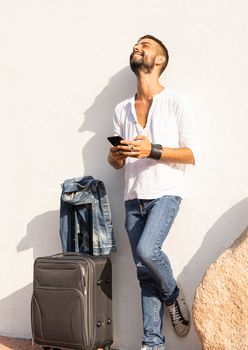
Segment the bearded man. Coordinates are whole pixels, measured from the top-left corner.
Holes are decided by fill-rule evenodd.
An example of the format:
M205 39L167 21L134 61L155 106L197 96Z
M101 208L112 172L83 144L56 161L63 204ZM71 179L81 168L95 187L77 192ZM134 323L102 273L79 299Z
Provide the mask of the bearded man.
M139 39L133 48L130 58L130 66L137 78L137 91L134 96L118 104L115 109L114 124L114 135L123 137L120 145L111 147L108 157L108 161L116 170L125 166L125 191L124 196L126 215L125 227L127 231L135 264L137 268L137 276L141 289L144 336L142 342L142 350L165 350L165 338L162 333L164 310L168 310L175 332L179 337L184 336L188 333L190 326L190 314L182 293L182 289L175 280L170 262L166 254L162 250L162 245L168 234L179 209L181 201L184 196L183 181L185 169L187 164L195 165L198 160L199 147L198 134L190 102L186 97L179 95L169 88L161 85L159 78L167 66L169 57L167 48L160 40L151 35L145 35Z

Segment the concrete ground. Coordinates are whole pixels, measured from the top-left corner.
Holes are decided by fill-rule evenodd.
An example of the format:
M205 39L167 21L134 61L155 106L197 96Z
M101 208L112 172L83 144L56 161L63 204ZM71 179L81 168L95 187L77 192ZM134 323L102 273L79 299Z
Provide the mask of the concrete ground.
M8 337L0 336L0 350L24 350L40 350L42 349L38 346L34 344L33 346L32 344L32 340L20 339L16 338L12 338ZM104 350L102 349L97 349L100 350Z
M32 346L32 340L26 340L14 338L4 337L5 336L0 336L0 350L11 350L9 349L17 350L36 350L41 349L40 347L36 345Z

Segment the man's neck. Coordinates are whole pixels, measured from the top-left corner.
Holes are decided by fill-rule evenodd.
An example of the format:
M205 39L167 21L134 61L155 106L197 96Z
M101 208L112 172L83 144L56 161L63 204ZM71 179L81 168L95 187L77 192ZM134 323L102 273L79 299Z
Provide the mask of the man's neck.
M137 89L136 100L147 101L152 100L153 96L161 92L164 88L160 83L157 77L151 74L145 74L141 72L137 77Z

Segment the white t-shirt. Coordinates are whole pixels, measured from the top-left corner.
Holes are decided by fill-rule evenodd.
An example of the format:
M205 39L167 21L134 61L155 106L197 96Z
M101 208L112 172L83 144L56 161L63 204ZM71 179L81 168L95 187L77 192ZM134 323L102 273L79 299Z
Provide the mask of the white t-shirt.
M170 147L174 148L187 147L191 149L194 155L195 161L197 164L199 155L199 141L197 128L195 122L191 105L188 99L184 96L178 95L170 89L166 88L161 92L153 97L153 101L148 114L147 123L144 129L138 122L134 104L135 100L135 96L123 101L116 106L114 120L114 135L119 135L128 140L133 140L136 136L141 135L147 136L151 143L160 144L164 147ZM125 187L124 200L128 200L136 198L143 199L155 199L167 195L172 195L184 197L183 182L183 177L186 165L174 163L170 163L160 160L159 161L147 158L140 159L129 157L125 161Z

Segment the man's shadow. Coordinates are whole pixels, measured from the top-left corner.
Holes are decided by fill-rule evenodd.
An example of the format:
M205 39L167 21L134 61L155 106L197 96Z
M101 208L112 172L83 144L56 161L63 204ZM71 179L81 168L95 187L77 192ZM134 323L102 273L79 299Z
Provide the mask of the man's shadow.
M125 67L110 78L107 86L98 94L93 103L84 113L84 121L79 130L85 140L89 133L93 135L85 144L82 151L82 156L84 171L84 175L92 175L94 178L102 180L105 184L110 204L111 211L115 236L117 242L118 252L111 254L113 274L113 305L115 324L115 340L119 343L119 332L128 334L133 331L133 322L126 322L126 314L128 314L128 319L137 322L137 311L136 307L139 302L139 288L136 281L134 265L132 259L130 247L124 227L124 204L123 200L124 190L124 174L123 170L115 170L108 164L107 157L111 145L106 137L113 135L113 119L115 106L120 102L134 95L136 88L136 79L129 67ZM131 348L132 344L127 340L125 346L127 348ZM141 337L141 328L139 330Z
M84 171L83 175L91 175L105 183L110 203L113 220L118 247L118 251L127 251L129 247L126 235L121 233L124 231L124 219L123 196L124 180L122 174L116 172L107 162L107 156L110 145L106 136L111 136L113 132L112 122L114 111L114 107L121 101L131 96L135 90L135 79L128 66L111 77L108 84L95 99L94 103L84 112L84 121L78 131L84 135L90 132L94 135L89 141L85 143L82 153ZM62 251L59 233L59 210L42 213L34 218L28 223L26 235L21 239L16 248L19 253L28 249L33 249L33 259L42 256L51 255ZM135 273L129 274L132 269L132 262L126 254L122 258L118 252L117 254L112 254L114 284L115 290L125 290L126 283L131 284ZM13 301L16 296L22 295L25 300L25 306L30 303L32 291L32 283L0 303L0 309L8 307ZM115 314L119 315L122 311L119 305L119 300L124 297L120 291L116 298ZM124 264L127 268L124 280L120 278L119 270L120 264ZM22 305L18 305L16 313L20 314L23 310ZM22 323L25 325L27 320Z
M92 175L96 178L100 178L109 182L109 175L111 179L112 170L107 163L107 156L110 145L111 146L106 137L113 135L113 122L114 108L118 103L134 94L136 86L136 81L129 67L125 67L109 79L109 83L98 95L95 99L94 102L84 113L85 118L83 123L79 129L79 132L85 136L89 134L89 132L93 134L89 141L84 145L82 152L82 156L85 175Z
M107 160L108 153L111 146L106 137L113 135L113 119L115 106L120 102L130 97L135 93L136 87L136 80L129 67L125 67L110 78L108 84L96 97L93 104L84 112L84 121L78 131L86 136L89 132L94 135L85 144L82 151L82 157L84 169L84 175L91 175L95 178L103 181L106 187L107 194L109 199L115 236L117 242L118 254L112 254L115 264L117 280L119 276L118 270L120 256L119 252L126 252L130 250L124 227L124 206L123 202L124 188L124 181L123 170L116 170L111 167ZM127 264L131 267L131 262L127 262Z

